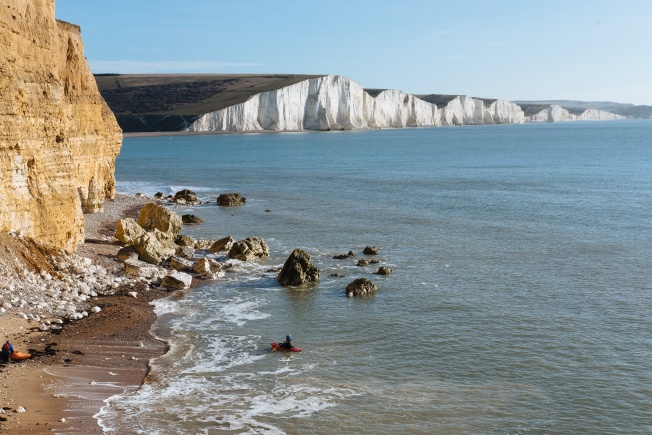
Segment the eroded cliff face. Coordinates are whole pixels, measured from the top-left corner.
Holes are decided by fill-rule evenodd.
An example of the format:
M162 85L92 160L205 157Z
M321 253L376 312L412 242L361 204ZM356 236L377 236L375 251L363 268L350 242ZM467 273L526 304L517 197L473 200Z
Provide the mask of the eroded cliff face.
M0 8L0 93L0 231L16 233L71 252L83 237L83 213L100 212L104 199L115 197L115 159L120 150L122 135L113 115L99 93L93 76L85 60L79 27L55 20L53 0L5 0Z
M325 76L308 80L273 91L259 94L242 103L217 111L205 114L189 126L188 131L234 131L239 132L258 131L336 130L415 127L449 125L468 125L524 122L524 113L518 105L504 100L496 100L488 106L481 100L465 96L456 97L445 106L440 108L433 104L398 90L385 90L373 98L357 82L341 76Z
M573 114L559 105L551 105L551 106L543 110L536 114L527 117L526 122L564 122L571 121L604 120L617 120L628 119L624 116L615 114L610 112L599 110L589 109L578 115Z

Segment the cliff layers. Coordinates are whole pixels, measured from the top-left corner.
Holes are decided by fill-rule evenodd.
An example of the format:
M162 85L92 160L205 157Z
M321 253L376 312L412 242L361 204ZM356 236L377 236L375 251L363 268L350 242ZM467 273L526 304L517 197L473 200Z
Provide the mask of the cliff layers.
M114 166L123 138L114 116L100 95L94 78L85 60L79 27L54 19L54 0L5 0L0 8L0 39L3 49L0 53L0 231L16 233L72 252L83 237L83 214L101 211L104 198L113 198L115 194Z

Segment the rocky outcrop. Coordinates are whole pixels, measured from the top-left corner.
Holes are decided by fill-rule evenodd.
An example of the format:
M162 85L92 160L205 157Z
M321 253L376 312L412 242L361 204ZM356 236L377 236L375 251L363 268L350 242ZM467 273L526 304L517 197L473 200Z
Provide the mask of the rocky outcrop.
M346 290L346 297L361 296L365 296L377 291L377 287L369 280L366 278L358 278L352 282L347 285Z
M225 194L221 194L218 196L216 201L219 206L224 206L228 207L233 206L237 206L245 204L246 198L242 197L239 193L227 193Z
M310 262L310 255L302 249L296 249L290 254L276 280L283 286L294 286L304 284L310 282L315 282L319 280L320 273L319 269Z
M114 161L121 147L121 132L113 115L98 92L97 85L85 59L79 27L55 19L54 0L5 0L0 10L0 155L0 231L16 233L71 252L83 238L83 213L93 213L102 210L104 199L115 197Z
M178 236L183 225L181 217L169 209L166 208L154 203L147 203L142 208L139 215L138 223L144 230L149 231L156 229L166 234L173 240Z
M252 260L258 258L267 258L269 255L269 249L266 243L261 239L257 237L251 237L234 243L228 253L229 258L245 261Z
M566 109L558 105L551 105L551 106L533 115L528 116L526 119L527 122L558 122L577 121L581 120L585 121L590 120L618 120L627 119L626 117L602 110L588 109L578 115L572 114Z

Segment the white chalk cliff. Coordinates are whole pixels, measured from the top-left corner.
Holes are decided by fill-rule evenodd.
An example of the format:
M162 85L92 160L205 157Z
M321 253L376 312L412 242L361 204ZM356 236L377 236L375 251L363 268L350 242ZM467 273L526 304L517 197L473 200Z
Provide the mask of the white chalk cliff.
M324 76L307 80L273 91L257 94L242 103L202 115L193 122L186 130L195 132L220 131L242 132L265 131L339 130L415 127L451 125L469 125L541 122L575 117L566 111L567 115L557 114L557 109L552 110L556 115L546 115L544 111L527 119L522 109L515 103L503 100L496 100L491 103L467 96L457 96L442 107L397 90L384 90L374 97L365 91L360 84L348 78L340 76ZM597 116L601 119L617 119L605 117L608 112L590 111L586 117Z
M558 105L553 105L536 114L526 117L526 122L560 122L585 120L616 120L627 119L626 117L602 110L588 109L579 115L575 115L571 113L566 109Z

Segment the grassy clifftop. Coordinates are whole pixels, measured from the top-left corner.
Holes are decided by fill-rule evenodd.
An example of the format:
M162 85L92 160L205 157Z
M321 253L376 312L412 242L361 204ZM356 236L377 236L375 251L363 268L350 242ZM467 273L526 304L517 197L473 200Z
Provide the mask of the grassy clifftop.
M260 75L176 74L99 74L95 76L100 92L112 110L124 132L178 131L201 114L222 109L245 101L253 95L282 88L321 75L274 74Z

